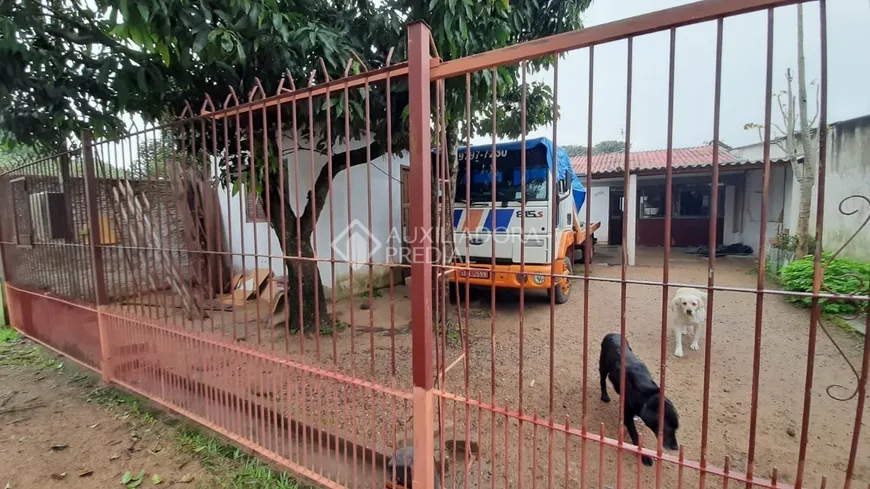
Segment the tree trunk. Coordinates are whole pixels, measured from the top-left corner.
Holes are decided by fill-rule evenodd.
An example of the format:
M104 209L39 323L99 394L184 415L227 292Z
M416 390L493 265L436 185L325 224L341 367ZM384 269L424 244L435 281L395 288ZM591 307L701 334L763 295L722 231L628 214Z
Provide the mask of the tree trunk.
M796 259L804 256L808 251L808 244L810 240L809 229L809 222L812 199L812 192L815 182L815 175L817 167L818 156L815 150L807 109L807 87L804 51L803 16L802 5L798 4L798 27L797 31L798 41L798 100L800 127L800 139L804 156L802 176L799 180L800 184L800 202L797 229L797 244L795 252Z
M272 184L269 189L270 223L278 235L283 237L281 244L284 248L285 275L287 279L284 303L290 329L294 331L299 330L306 332L316 331L317 318L321 325L330 324L326 304L325 295L316 260L297 260L292 257L314 258L315 254L311 242L313 226L310 220L299 222L299 232L297 232L297 219L286 195L281 196L279 184ZM284 218L282 222L282 207Z
M312 245L312 238L316 225L329 194L329 183L339 172L348 168L347 153L332 154L332 170L330 174L330 165L323 166L315 182L313 191L308 192L306 206L299 219L299 229L297 233L297 216L290 205L290 198L281 195L278 175L273 173L271 177L272 181L268 189L271 225L280 239L286 257L285 266L287 281L285 305L291 330L315 331L316 319L320 320L321 327L331 327L331 320L326 305L327 301L317 262L313 260L296 260L297 254L305 258L315 258L315 252ZM367 150L365 146L354 150L350 150L350 167L367 163L385 154L385 146L374 141ZM283 207L284 220L280 219ZM285 182L285 186L289 188L290 182ZM300 305L300 291L302 300Z
M795 257L799 258L814 250L809 250L810 235L809 230L809 226L812 203L812 195L814 184L814 178L810 175L805 175L799 182L800 198L798 220L796 234Z

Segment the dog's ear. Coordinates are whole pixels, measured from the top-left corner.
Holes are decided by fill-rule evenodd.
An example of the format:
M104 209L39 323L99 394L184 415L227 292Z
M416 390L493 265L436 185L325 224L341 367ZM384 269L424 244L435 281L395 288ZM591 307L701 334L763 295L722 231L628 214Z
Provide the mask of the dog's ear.
M706 309L707 303L707 294L701 294L699 297L700 306Z
M655 426L658 421L659 394L657 393L650 396L642 406L640 411L639 416L647 426Z
M678 308L681 304L682 296L676 295L678 296L674 296L671 302L673 307L677 307Z

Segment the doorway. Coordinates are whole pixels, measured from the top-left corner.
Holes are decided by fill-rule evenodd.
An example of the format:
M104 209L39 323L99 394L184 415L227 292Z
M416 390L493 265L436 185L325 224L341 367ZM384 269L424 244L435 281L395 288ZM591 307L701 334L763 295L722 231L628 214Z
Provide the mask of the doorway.
M624 188L618 188L610 187L609 202L608 233L608 245L622 245L623 237L624 196Z

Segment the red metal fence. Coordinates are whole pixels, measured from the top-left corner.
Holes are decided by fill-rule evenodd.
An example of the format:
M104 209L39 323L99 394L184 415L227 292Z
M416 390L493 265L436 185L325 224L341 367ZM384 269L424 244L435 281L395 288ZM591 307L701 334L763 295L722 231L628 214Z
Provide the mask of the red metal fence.
M190 107L177 122L133 132L122 139L96 142L84 133L80 148L35 161L0 176L0 238L11 323L28 336L100 373L104 380L131 390L210 428L303 477L328 487L383 487L398 475L387 463L403 447L414 446L413 485L449 487L671 487L742 484L748 487L849 487L870 484L867 430L863 430L869 345L824 329L830 342L818 343L821 301L834 298L867 303L867 279L848 297L827 292L821 274L829 261L816 246L810 315L767 297L801 296L776 289L766 278L770 209L774 26L777 8L797 3L784 0L708 0L447 62L433 52L427 25L409 25L405 61L371 69L351 58L340 80L314 71L303 88L288 77L270 97L258 83L245 98L233 92L222 102L205 99L198 116ZM675 265L670 240L662 239L663 253L639 273L627 264L630 245L622 246L619 268L597 266L591 239L583 243L583 267L559 260L555 227L549 237L551 268L541 278L553 288L548 303L526 292L526 244L520 245L519 292L505 299L491 280L480 306L473 304L471 287L445 287L450 275L474 268L468 251L441 230L452 230L453 193L470 195L470 183L452 189L451 138L457 135L459 156L472 146L472 106L518 110L526 143L526 77L541 58L583 49L588 53L587 162L592 159L594 89L597 46L618 41L626 47L625 147L631 148L633 49L648 34L670 34L668 93L664 236L672 236L675 47L680 28L707 22L717 26L711 140L718 146L722 85L723 26L732 16L767 12L763 177L755 285L746 283L747 274L714 275L723 262L712 252L706 261ZM626 400L614 407L597 401L595 361L603 332L625 335L679 411L681 449L672 454L662 445L665 395L658 397L658 441L626 441L618 414ZM676 287L693 286L705 292L707 325L702 352L679 359L669 357L669 305ZM821 76L819 127L826 127L828 91L826 1L820 0ZM820 134L815 237L823 236L827 132ZM563 58L554 60L552 144L558 146L559 123L574 109L560 104L559 68ZM522 98L506 103L497 81L504 69L518 70ZM717 151L708 168L697 173L711 184L710 202L718 202L723 175ZM627 198L635 184L631 151L624 153L621 186ZM816 384L833 379L855 390L851 396L823 395ZM719 206L711 205L709 248L720 242ZM592 170L585 174L585 223L592 223ZM447 105L466 106L466 120L447 121ZM471 93L477 76L490 80L491 94ZM558 288L573 292L570 304L556 306ZM410 196L409 222L402 222L402 191ZM364 115L365 127L351 127L351 110ZM410 163L409 188L401 188L401 167ZM500 129L492 116L491 140L494 153ZM525 229L526 189L521 189L520 215ZM627 371L622 361L618 383L625 392ZM628 219L622 219L622 237L632 236ZM653 457L655 468L643 468L641 456ZM491 210L498 208L493 180ZM493 239L490 264L497 265Z

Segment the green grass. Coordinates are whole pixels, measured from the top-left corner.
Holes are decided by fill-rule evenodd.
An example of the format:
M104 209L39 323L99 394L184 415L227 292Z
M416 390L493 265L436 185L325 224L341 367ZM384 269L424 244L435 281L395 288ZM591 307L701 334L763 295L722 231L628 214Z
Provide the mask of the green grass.
M276 472L268 465L248 455L238 448L224 443L218 438L204 434L194 427L185 427L178 430L177 440L181 448L196 455L205 469L220 479L220 487L234 489L300 489L304 487L284 472Z
M196 457L207 471L215 477L217 487L228 489L301 489L305 487L285 473L273 470L270 466L251 456L235 446L226 443L218 437L206 434L194 426L182 425L173 434L175 442L180 450ZM143 423L150 425L160 421L167 425L173 420L159 411L149 409L145 403L137 397L115 388L99 385L93 376L88 375L74 380L86 387L94 384L94 388L87 396L88 401L111 408L125 409Z
M20 334L15 330L4 326L5 327L0 327L0 345L6 345L13 342L18 340L20 338Z
M45 352L42 348L30 343L25 343L18 332L8 327L0 327L0 366L7 367L13 366L28 367L32 367L42 369L48 369L53 368L58 370L63 368L63 362L51 355Z

